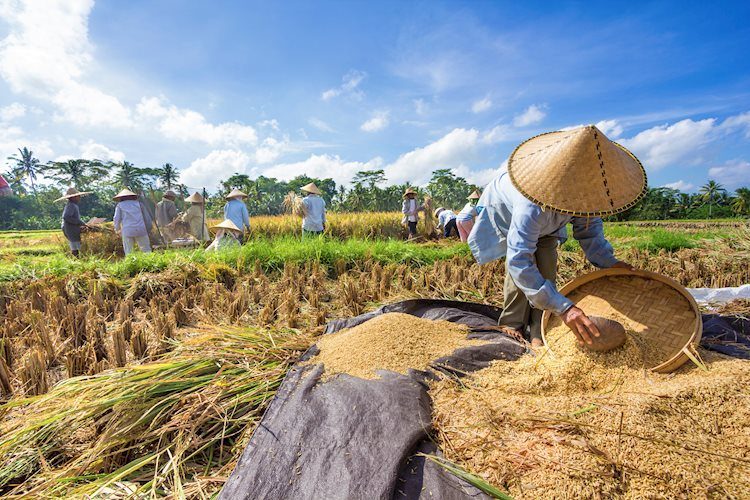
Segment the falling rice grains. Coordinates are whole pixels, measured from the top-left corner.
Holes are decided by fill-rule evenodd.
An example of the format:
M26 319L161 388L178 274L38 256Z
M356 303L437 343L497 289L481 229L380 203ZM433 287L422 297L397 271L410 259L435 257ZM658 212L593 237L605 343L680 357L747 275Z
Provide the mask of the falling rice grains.
M369 320L355 327L333 334L323 336L317 344L321 352L312 359L310 363L323 363L328 376L339 373L345 373L362 378L371 379L377 378L376 371L382 369L406 374L409 368L423 370L427 368L431 361L450 354L458 348L483 344L483 341L467 339L468 327L445 321L437 321L422 319L408 314L398 313L387 313Z

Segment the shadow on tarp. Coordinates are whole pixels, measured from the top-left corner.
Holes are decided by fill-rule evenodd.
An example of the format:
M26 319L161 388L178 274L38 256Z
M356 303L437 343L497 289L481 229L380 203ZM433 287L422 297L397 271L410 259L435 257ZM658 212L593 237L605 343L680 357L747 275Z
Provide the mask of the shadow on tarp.
M489 344L458 349L448 356L434 361L429 371L410 370L407 375L386 371L379 371L381 378L368 381L342 373L321 384L322 365L298 364L290 370L221 493L220 499L442 499L451 500L487 498L485 494L423 457L421 453L441 455L431 438L431 404L425 380L435 376L435 370L459 374L484 368L495 359L515 360L527 350L525 344L494 329L501 311L498 307L455 301L416 299L386 305L375 311L352 318L336 320L327 325L325 333L332 333L358 325L378 315L391 312L407 313L427 319L451 321L471 326L469 337L487 340ZM750 321L706 315L702 346L735 356L750 358ZM318 352L314 345L303 355L302 360L308 360Z

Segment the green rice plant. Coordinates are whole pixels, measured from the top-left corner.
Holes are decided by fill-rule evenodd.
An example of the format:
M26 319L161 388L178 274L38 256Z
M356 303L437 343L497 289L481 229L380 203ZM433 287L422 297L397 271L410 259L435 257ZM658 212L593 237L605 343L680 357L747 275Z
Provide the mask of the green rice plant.
M272 332L255 329L205 329L177 345L174 350L156 362L107 371L96 375L67 379L42 396L11 400L0 406L0 413L4 418L0 426L0 496L77 497L103 495L115 485L123 481L134 484L137 494L159 495L178 494L199 476L227 474L242 448L245 438L259 420L266 405L273 396L290 364L310 342L295 330Z
M473 474L465 470L458 465L444 458L429 454L419 454L433 462L450 473L470 484L491 497L503 500L512 500L511 496L505 493L498 488L490 484L480 477Z

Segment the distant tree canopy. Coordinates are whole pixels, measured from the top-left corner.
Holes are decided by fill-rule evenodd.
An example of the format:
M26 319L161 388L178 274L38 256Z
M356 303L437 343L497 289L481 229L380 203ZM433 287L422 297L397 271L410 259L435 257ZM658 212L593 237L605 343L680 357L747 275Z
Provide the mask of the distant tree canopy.
M143 193L150 206L159 200L164 191L171 188L182 196L177 202L179 208L183 208L182 199L191 193L180 181L179 169L169 162L157 167L138 167L129 162L104 162L97 160L77 159L41 164L27 148L20 148L16 154L8 158L8 168L4 176L14 190L15 196L0 198L0 230L59 228L62 203L54 202L69 185L95 193L82 199L81 214L84 219L95 216L111 218L114 211L113 195L125 186ZM423 187L406 184L388 184L384 170L365 170L355 173L350 186L339 185L331 178L315 178L302 174L288 181L262 176L252 179L247 174L235 173L219 183L220 189L208 195L207 211L210 217L220 217L227 193L236 187L248 194L247 205L251 215L272 215L283 213L283 199L291 191L299 193L302 186L314 182L321 190L330 209L343 212L378 211L400 211L403 192L410 186L422 197L429 194L433 199L433 205L458 210L466 203L466 197L475 189L481 189L446 168L438 168L432 172L431 180ZM750 216L750 187L740 187L732 195L716 181L709 181L693 195L668 188L651 188L640 202L626 212L610 217L609 220L656 220L691 218L700 219Z

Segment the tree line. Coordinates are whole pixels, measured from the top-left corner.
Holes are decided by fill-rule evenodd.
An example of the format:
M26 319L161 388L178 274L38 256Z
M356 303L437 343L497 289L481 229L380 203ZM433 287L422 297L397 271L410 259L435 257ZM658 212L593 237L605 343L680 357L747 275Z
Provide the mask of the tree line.
M92 195L81 198L81 217L110 216L114 211L113 197L123 186L144 194L147 204L154 206L164 191L171 189L179 193L178 206L183 209L182 199L192 193L180 180L179 169L169 162L157 167L138 167L127 161L118 162L78 159L41 163L27 147L9 158L8 170L2 174L14 190L14 196L0 198L0 230L21 229L47 229L59 227L61 206L53 202L67 186L74 186L80 190L93 191ZM473 190L481 188L456 175L449 169L435 169L427 185L389 184L383 170L365 170L357 173L349 186L339 185L331 178L315 178L302 174L288 181L262 176L252 179L248 175L236 173L221 182L218 191L207 193L207 210L209 217L220 217L227 193L236 187L249 195L246 202L251 215L276 215L284 212L284 198L290 191L299 193L299 188L310 182L315 182L331 210L341 212L400 211L403 192L410 187L422 196L430 195L435 205L459 210L466 202L466 198ZM651 188L643 199L631 209L610 219L616 220L646 220L719 218L750 215L750 188L738 188L733 195L716 182L710 181L694 195L667 188Z

